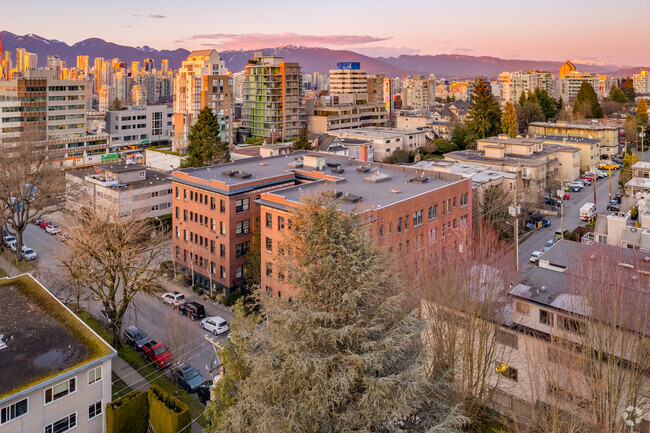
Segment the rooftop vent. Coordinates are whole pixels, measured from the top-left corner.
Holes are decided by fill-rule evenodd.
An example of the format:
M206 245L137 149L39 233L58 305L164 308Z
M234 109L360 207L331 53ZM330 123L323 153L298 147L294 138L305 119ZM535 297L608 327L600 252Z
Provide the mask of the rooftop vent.
M340 196L341 199L347 202L356 203L360 202L362 198L361 196L345 193Z
M422 176L418 175L408 180L408 182L411 182L420 183L420 184L428 182L429 178L430 177Z
M328 162L325 164L329 167L340 167L340 163L332 162Z
M401 190L399 189L391 189L390 192L396 194L401 192Z
M303 166L303 158L296 158L288 163L288 166L294 168L302 168Z
M343 173L344 173L345 169L343 168L337 167L335 167L331 169L331 172L340 174Z
M244 172L237 170L232 170L230 171L223 171L222 174L229 177L236 177L242 179L247 179L252 177L252 174Z
M376 183L389 180L391 179L391 176L387 174L379 172L375 172L375 173L369 175L365 177L365 180L371 182Z
M369 172L372 168L373 167L367 166L359 166L358 168L357 166L357 171L361 173L365 173Z
M266 166L269 165L265 162L260 162L259 165L262 166Z

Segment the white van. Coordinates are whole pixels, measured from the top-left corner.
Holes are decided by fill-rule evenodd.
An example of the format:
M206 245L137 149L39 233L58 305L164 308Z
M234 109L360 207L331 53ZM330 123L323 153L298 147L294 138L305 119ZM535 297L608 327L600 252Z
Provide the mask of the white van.
M593 203L585 203L580 209L580 219L584 221L589 221L595 217L596 215L596 205Z

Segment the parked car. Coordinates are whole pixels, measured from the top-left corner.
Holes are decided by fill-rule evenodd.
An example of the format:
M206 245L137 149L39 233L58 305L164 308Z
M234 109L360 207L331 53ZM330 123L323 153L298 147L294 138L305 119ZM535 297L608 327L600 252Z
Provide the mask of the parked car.
M546 243L544 247L543 252L545 252L549 249L554 245L555 241L553 238Z
M3 237L3 241L6 246L11 246L11 244L15 244L16 242L17 241L15 236L10 235L6 235Z
M218 316L209 317L202 320L201 324L201 328L213 333L215 336L229 331L229 326L226 320Z
M40 224L39 222L40 227L44 229L48 226L52 224L52 222L48 220L41 220Z
M599 179L608 177L609 175L610 174L606 171L596 170L596 175L597 175Z
M11 250L11 251L15 253L17 250L17 244L18 243L14 242L9 245L9 246Z
M552 206L559 206L561 205L561 201L555 198L544 197L545 201L546 204Z
M585 187L585 185L583 182L579 181L572 181L574 182L570 182L568 185L572 190L574 192L580 191L581 189Z
M134 326L130 326L125 330L124 334L124 338L127 344L129 344L133 349L138 350L142 350L143 345L150 341L148 335L142 330Z
M22 256L24 259L29 261L34 260L38 257L35 251L27 246L23 246L21 252Z
M555 233L555 238L558 240L562 239L562 233L560 229L557 229ZM564 233L564 239L569 239L571 234L571 232L567 230L565 230Z
M615 170L620 168L621 167L617 164L613 162L607 162L599 164L599 168L601 170Z
M608 202L607 209L608 211L612 211L619 212L621 208L620 203L616 200L611 200Z
M213 384L213 380L206 380L198 387L197 391L197 395L201 403L205 404L209 401L211 400L210 390Z
M155 363L159 368L163 368L169 365L172 360L172 354L165 345L154 340L151 340L142 346L142 352L144 357L150 361Z
M198 369L188 363L181 363L176 371L175 377L177 384L188 392L196 392L201 385L205 380L198 370Z
M551 225L551 221L545 218L541 219L542 227L550 227Z
M170 304L171 307L174 308L186 303L186 299L184 295L178 292L169 292L162 295L161 298L162 302L165 303Z
M183 304L179 305L179 312L181 315L185 315L189 316L192 321L205 317L205 310L203 305L197 302L190 302Z
M617 157L612 157L611 160L612 162L622 166L623 162L622 159L621 159Z
M567 192L563 192L563 194L562 196L558 195L557 196L558 199L565 200L569 200L570 198L570 194Z
M104 308L103 307L100 311L100 316L101 314L102 319L104 319L109 326L112 322L111 316L108 311Z
M62 242L66 242L66 241L70 240L70 235L66 232L61 232L56 234L57 239Z
M585 180L591 182L595 181L596 177L597 176L593 173L584 173L580 178L580 179Z
M539 258L543 253L539 251L533 251L529 259L530 262L535 263L536 263Z
M51 224L45 228L46 232L47 232L51 235L55 235L60 232L60 229L58 225L54 224Z

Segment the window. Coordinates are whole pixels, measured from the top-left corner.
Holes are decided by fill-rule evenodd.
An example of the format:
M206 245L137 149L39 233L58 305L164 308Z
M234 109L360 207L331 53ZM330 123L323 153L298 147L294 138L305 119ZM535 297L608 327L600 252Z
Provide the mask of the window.
M175 187L176 197L176 199L180 199L180 191L179 187Z
M265 267L265 273L267 277L272 277L272 263L270 262L266 262Z
M435 206L430 206L428 212L428 216L429 220L433 220L437 218L437 213L438 205L433 205Z
M400 216L397 221L397 233L401 233L402 229L402 219Z
M28 398L24 399L10 405L3 407L0 411L0 426L6 423L22 416L28 413Z
M220 199L220 211L221 213L225 213L226 211L225 201L222 199Z
M516 334L498 329L496 337L497 342L505 346L510 347L516 349L518 348L518 338Z
M102 367L100 366L94 369L93 369L88 372L88 385L91 385L99 381L101 381L102 377Z
M180 227L177 226L175 229L176 229L176 238L179 239L180 239Z
M210 230L213 232L217 231L216 230L216 220L215 220L212 218L210 218Z
M443 204L442 209L442 215L445 215L446 214L446 210L447 206L446 203L448 202L444 201L441 203Z
M194 199L194 192L192 191L190 191L190 200L193 201Z
M540 310L539 313L539 323L544 324L552 327L553 325L553 313L549 312L545 310Z
M236 279L243 278L244 274L244 266L242 265L236 267L236 275L235 277Z
M456 208L456 197L453 197L453 208Z
M574 333L579 334L585 334L585 323L579 320L572 319L566 316L558 315L558 320L557 322L558 328Z
M225 244L220 244L220 257L226 257L226 248Z
M249 210L250 206L250 198L246 198L242 199L236 200L236 213L244 212Z
M236 245L236 258L242 257L243 256L247 254L247 253L250 249L250 241L247 241Z
M450 213L452 208L451 205L452 205L451 201L453 200L449 199L448 198L447 207L447 212Z
M88 419L90 420L96 417L97 416L101 415L102 411L102 402L101 400L94 403L89 406Z
M222 235L226 235L226 226L225 222L220 222L220 234Z
M461 194L460 199L460 206L463 207L467 206L468 204L468 193L463 193L465 194Z
M266 227L268 228L272 228L272 214L270 213L265 213L266 223Z
M407 230L408 228L409 221L409 217L407 214L404 218L404 230Z
M215 210L216 208L216 204L215 197L210 197L210 208L211 210Z
M467 227L467 222L468 216L466 215L462 215L460 219L460 227L463 228Z
M529 304L522 302L517 301L515 304L515 308L517 312L525 315L529 315L530 313L530 304Z
M266 294L270 296L271 294L272 296L272 288L270 286L266 286L265 288L266 292Z
M272 239L268 237L266 237L265 245L266 251L272 251Z
M183 211L183 218L184 222L187 222L188 220L188 210L186 209L184 210Z
M188 201L188 193L186 189L183 190L184 201Z
M500 374L505 377L514 381L518 381L518 370L505 364L501 363L497 361L496 364L496 372Z
M378 237L381 238L383 237L383 225L380 225L378 229Z
M49 425L45 426L44 433L62 433L72 429L76 427L76 420L77 414L76 412L72 414Z
M236 235L239 235L243 233L249 233L250 229L250 220L245 220L236 223Z
M74 393L76 390L76 377L75 377L54 386L45 390L45 403L46 405L66 396L71 393Z
M436 229L431 229L429 232L429 245L431 245L435 244L436 240Z
M225 280L226 278L226 270L224 266L220 266L220 272L221 278Z
M214 254L216 251L216 242L214 240L210 240L210 250L211 254Z
M284 231L285 223L285 218L281 216L278 216L278 230L280 231Z
M180 219L180 208L176 206L175 209L175 217L176 219Z
M417 227L423 224L423 217L422 219L423 211L421 210L419 211L414 213L413 216L413 227Z

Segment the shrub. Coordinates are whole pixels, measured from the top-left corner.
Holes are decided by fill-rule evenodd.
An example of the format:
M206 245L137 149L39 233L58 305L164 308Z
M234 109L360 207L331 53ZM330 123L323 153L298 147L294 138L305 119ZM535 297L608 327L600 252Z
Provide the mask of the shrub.
M108 433L144 433L147 431L149 410L148 405L147 393L143 391L134 391L115 401L107 404L106 411L106 424Z
M241 289L236 289L238 290L234 291L230 294L224 297L223 302L222 300L223 305L227 306L231 306L235 304L236 302L242 295Z
M185 403L169 394L156 385L151 385L148 393L149 413L150 422L154 430L158 433L189 433L191 430L191 419L189 409Z

